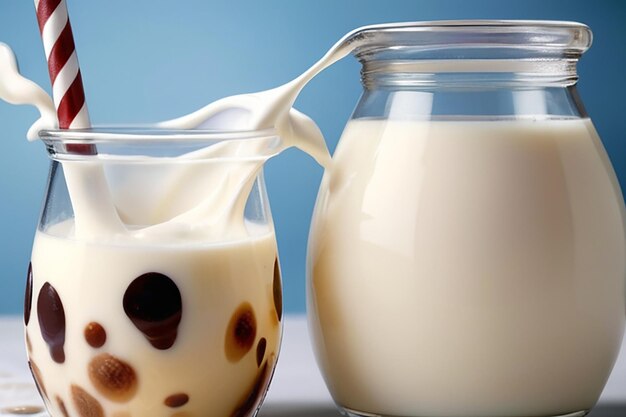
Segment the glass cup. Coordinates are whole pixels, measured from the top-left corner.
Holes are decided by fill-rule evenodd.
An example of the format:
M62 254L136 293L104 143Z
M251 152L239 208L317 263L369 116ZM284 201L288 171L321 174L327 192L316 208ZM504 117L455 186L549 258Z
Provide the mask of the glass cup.
M281 279L274 230L262 173L263 161L275 152L278 139L273 131L225 132L145 130L124 128L77 131L43 131L40 135L52 160L45 201L35 239L28 275L25 316L29 365L51 417L254 416L262 401L275 368L282 331Z
M567 22L517 21L453 21L397 24L366 29L354 35L355 57L361 62L364 91L335 151L332 168L323 178L311 226L308 260L308 319L317 360L334 401L348 416L583 416L594 406L613 367L624 333L626 254L623 198L611 164L576 90L578 60L591 44L591 31L585 25Z

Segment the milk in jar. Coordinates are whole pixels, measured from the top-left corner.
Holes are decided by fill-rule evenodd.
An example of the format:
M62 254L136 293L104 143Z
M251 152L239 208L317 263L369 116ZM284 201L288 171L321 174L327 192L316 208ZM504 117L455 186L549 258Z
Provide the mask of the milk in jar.
M617 357L624 331L626 252L623 196L604 147L577 94L576 62L592 41L588 27L570 22L451 21L410 23L366 30L358 35L360 43L353 53L361 61L363 93L334 153L332 167L324 174L311 224L307 271L309 323L317 361L333 399L348 416L452 417L471 416L583 416L595 405Z

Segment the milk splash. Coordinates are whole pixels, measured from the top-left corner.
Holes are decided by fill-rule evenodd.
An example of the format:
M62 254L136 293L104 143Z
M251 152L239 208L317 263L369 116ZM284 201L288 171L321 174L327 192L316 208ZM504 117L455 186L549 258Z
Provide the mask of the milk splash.
M277 147L269 143L270 137L227 141L177 157L181 161L199 160L236 156L243 148L248 155L256 155L256 159L243 162L236 167L215 167L205 179L207 183L216 185L203 201L169 218L157 215L154 223L139 221L141 228L130 230L119 218L119 206L126 203L108 186L101 167L102 163L98 155L90 156L87 165L63 163L76 221L75 235L80 238L117 239L158 239L163 236L187 237L246 233L242 221L247 197L265 161L289 147L295 146L312 156L323 168L329 168L332 161L321 131L312 119L293 108L294 101L304 86L319 73L350 53L365 39L362 32L375 26L358 28L344 36L316 63L294 80L271 90L228 97L218 100L191 114L156 124L157 129L214 129L230 131L247 131L274 128L282 142ZM57 128L53 102L41 87L20 75L14 55L8 45L0 44L0 98L14 104L31 104L39 110L41 117L28 131L29 140L34 140L39 130ZM176 169L166 181L170 185L161 190L156 206L163 207L182 189L173 185L183 183L182 178L195 177L201 164L190 163L183 169ZM140 171L128 171L131 177ZM139 186L136 192L141 194L142 190Z
M57 123L56 114L53 102L49 95L38 85L32 81L22 76L19 72L16 58L11 48L0 41L0 99L12 104L19 105L25 104L35 106L40 113L40 117L29 129L27 133L28 140L32 141L38 139L38 132L43 129L53 129L57 128Z

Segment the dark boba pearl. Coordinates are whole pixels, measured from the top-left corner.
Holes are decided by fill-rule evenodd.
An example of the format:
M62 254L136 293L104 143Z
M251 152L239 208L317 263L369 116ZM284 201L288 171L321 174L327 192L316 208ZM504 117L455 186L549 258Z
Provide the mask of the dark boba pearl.
M260 366L264 358L266 349L267 342L265 338L261 338L258 343L257 346L256 356L257 362L257 366L261 367Z
M183 393L178 393L169 396L165 399L164 404L169 407L172 408L176 408L181 407L186 404L187 404L189 400L189 396L187 394Z
M26 326L28 326L30 318L31 313L32 301L32 284L33 280L32 267L32 263L29 263L26 286L25 290L24 309L24 321Z
M252 348L256 335L256 320L254 312L250 303L244 302L234 312L229 323L225 337L225 351L227 359L231 362L237 362Z
M156 349L162 350L169 349L174 343L176 339L178 326L182 317L182 301L180 292L176 284L168 277L160 273L151 272L142 275L134 280L128 287L124 295L123 304L125 313L137 328Z
M58 363L64 363L65 359L64 345L65 339L65 314L62 302L57 292L53 286L46 282L40 290L37 303L37 310L39 323L43 339L49 346L51 356L54 361Z
M279 263L277 257L274 264L273 285L273 296L276 314L279 321L281 321L282 317L282 309L283 305L282 298L282 293L281 276Z

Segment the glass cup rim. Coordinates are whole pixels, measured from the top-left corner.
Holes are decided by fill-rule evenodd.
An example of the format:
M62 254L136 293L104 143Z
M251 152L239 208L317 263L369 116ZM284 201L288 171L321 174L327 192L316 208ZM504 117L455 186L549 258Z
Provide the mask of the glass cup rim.
M151 142L166 143L170 142L177 143L182 141L189 142L220 142L226 140L239 140L266 137L279 136L274 128L243 130L209 129L180 129L162 128L157 126L135 125L110 125L108 126L96 126L84 129L45 129L38 132L39 138L46 144L70 143L74 144L125 143L146 143Z
M253 130L177 129L161 128L157 126L121 125L119 126L99 126L86 129L48 129L39 131L39 137L45 145L49 158L58 161L81 161L122 162L127 163L151 161L182 163L186 161L184 155L219 145L220 150L215 155L209 152L204 156L195 156L196 161L261 161L281 151L281 139L274 128ZM239 143L257 141L251 147L241 149ZM90 151L86 152L78 150L77 146L88 146Z

